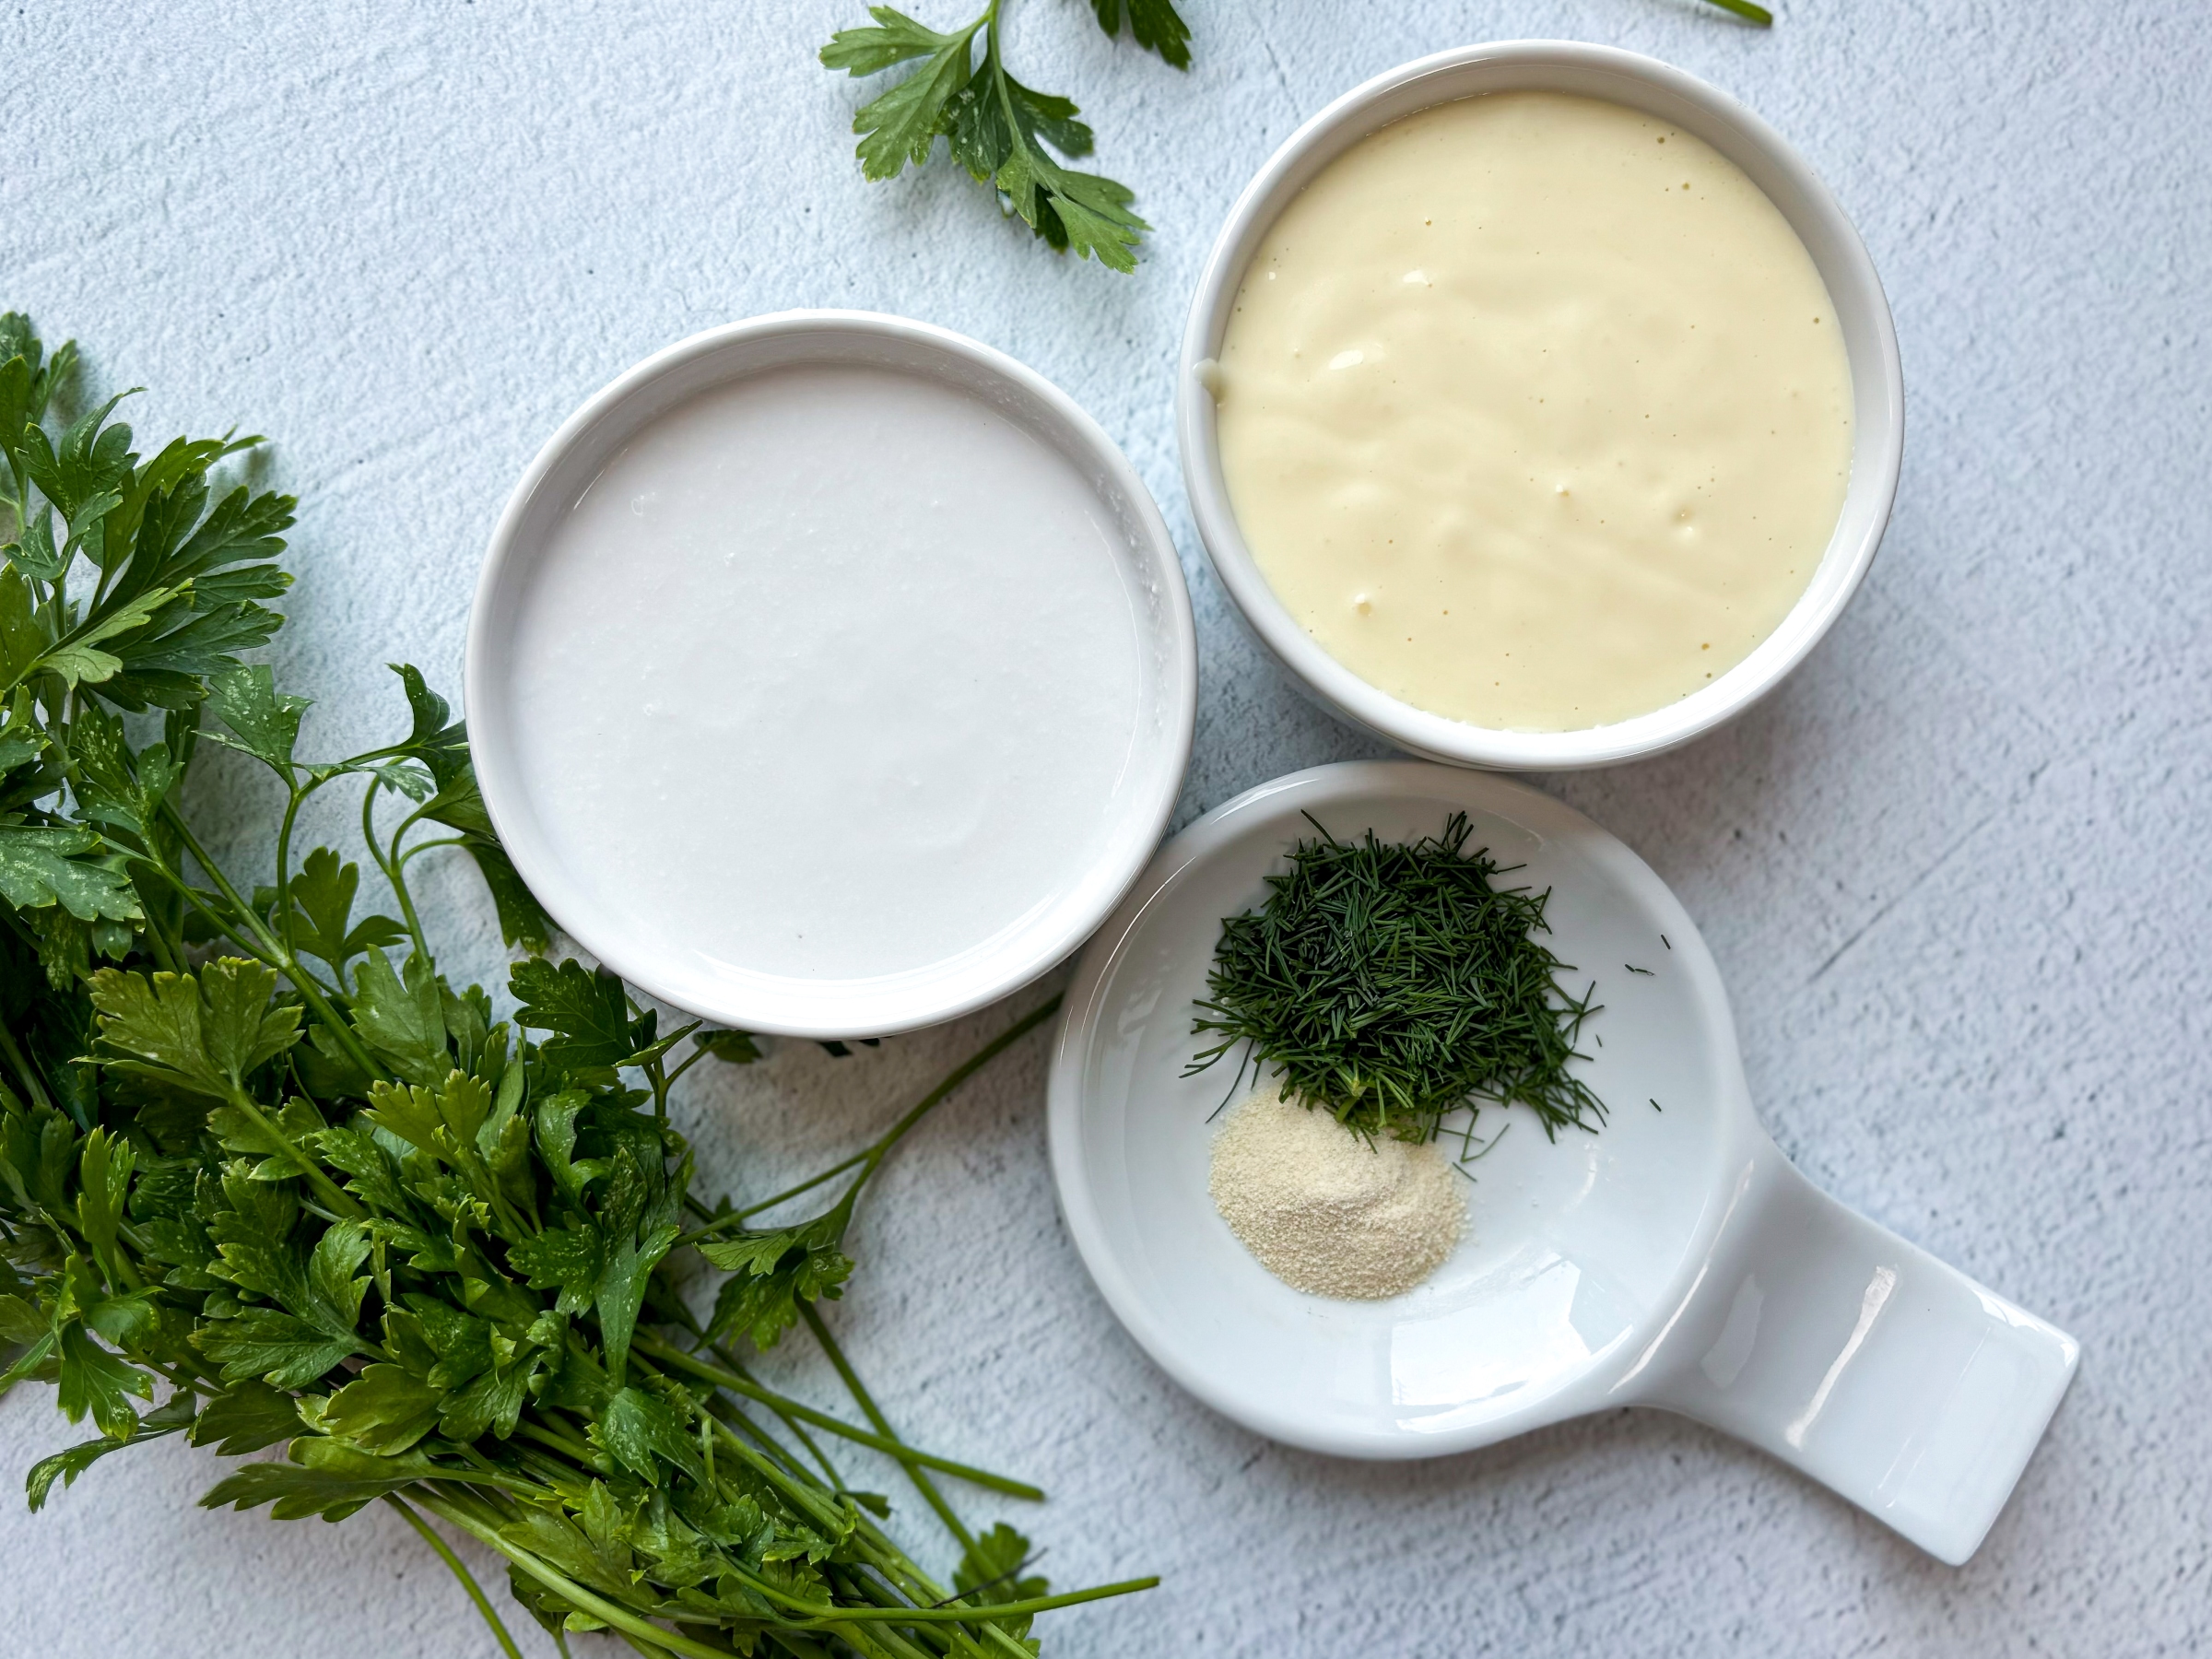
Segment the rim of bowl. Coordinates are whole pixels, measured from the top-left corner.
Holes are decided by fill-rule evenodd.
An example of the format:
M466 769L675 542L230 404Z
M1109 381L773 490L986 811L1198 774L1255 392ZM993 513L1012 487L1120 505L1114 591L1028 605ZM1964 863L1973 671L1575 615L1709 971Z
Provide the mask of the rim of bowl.
M810 1039L874 1037L921 1029L971 1013L1028 984L1078 948L1116 907L1153 858L1181 791L1194 735L1197 675L1194 622L1179 557L1158 505L1123 451L1072 395L1003 351L938 325L886 313L840 309L799 309L746 318L693 334L644 358L587 397L546 441L518 479L491 534L471 605L462 691L478 786L493 825L523 879L561 928L596 959L660 1001L747 1031ZM1149 798L1135 796L1122 821L1134 827L1107 881L1093 887L1093 899L1050 933L1018 932L992 973L962 975L954 994L931 994L930 969L866 980L828 981L812 1017L794 978L757 975L782 987L771 1004L747 1002L742 992L701 997L694 988L677 992L648 945L604 926L605 903L583 902L524 805L527 782L515 760L492 678L502 661L492 637L513 568L524 524L550 479L628 403L701 359L761 341L807 335L893 342L1009 383L1042 411L1041 431L1102 496L1118 497L1127 509L1126 541L1136 573L1158 592L1159 684L1155 703L1162 717L1137 732L1134 744L1153 749L1159 783Z
M1825 184L1775 128L1725 92L1674 66L1639 53L1577 42L1535 40L1488 43L1450 50L1399 65L1344 93L1297 129L1246 186L1230 210L1202 270L1185 327L1176 386L1177 429L1187 497L1211 567L1245 622L1305 691L1355 724L1417 755L1461 765L1511 771L1579 770L1653 756L1688 742L1739 714L1787 677L1826 634L1861 584L1886 531L1901 464L1904 417L1901 370L1891 311L1861 237ZM1497 90L1576 91L1657 114L1712 145L1759 185L1806 246L1833 301L1853 371L1853 473L1836 528L1806 589L1772 633L1711 685L1658 710L1615 724L1559 733L1484 728L1417 708L1370 684L1327 653L1291 616L1262 574L1238 526L1219 463L1213 396L1202 382L1200 365L1217 358L1231 308L1253 253L1287 204L1337 156L1374 131L1427 108Z

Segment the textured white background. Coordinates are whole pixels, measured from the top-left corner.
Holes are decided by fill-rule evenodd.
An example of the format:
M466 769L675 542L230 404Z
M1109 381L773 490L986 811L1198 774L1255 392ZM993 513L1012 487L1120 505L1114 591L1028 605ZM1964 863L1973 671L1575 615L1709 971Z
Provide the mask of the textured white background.
M1861 226L1895 306L1909 389L1907 464L1889 540L1853 609L1787 688L1732 728L1665 760L1552 783L1643 853L1699 917L1733 986L1756 1098L1787 1151L1844 1199L2079 1335L2082 1371L2012 1505L1970 1567L1948 1571L1759 1455L1674 1419L1622 1413L1423 1467L1364 1467L1275 1449L1200 1410L1149 1368L1095 1297L1057 1221L1044 1159L1039 1037L902 1151L855 1233L862 1274L834 1317L898 1418L926 1443L1036 1477L1054 1494L1033 1523L1060 1583L1159 1570L1161 1590L1048 1623L1051 1653L2175 1654L2211 1645L2212 1109L2207 1109L2212 552L2205 314L2212 260L2211 27L2199 0L1787 0L1771 35L1677 0L1190 0L1198 66L1187 76L1102 41L1076 0L1028 0L1012 37L1023 78L1077 97L1158 232L1134 280L1053 258L1002 224L964 176L863 185L843 128L856 94L811 61L858 0L161 6L30 0L0 17L0 299L87 345L91 384L150 386L135 418L148 437L241 424L276 437L266 477L303 499L280 674L318 699L308 746L330 753L391 731L400 712L382 662L406 658L453 687L477 556L512 478L571 406L637 357L706 324L794 304L870 306L944 323L1007 349L1069 388L1129 451L1174 525L1194 582L1204 664L1196 751L1179 821L1272 774L1371 747L1306 707L1236 633L1189 532L1168 415L1173 351L1195 266L1234 191L1300 119L1359 79L1413 55L1483 38L1561 34L1656 53L1747 99L1799 145ZM0 1653L475 1655L493 1650L441 1568L381 1512L333 1527L192 1509L214 1463L171 1441L105 1462L38 1518L0 1508ZM804 1046L683 1102L715 1183L761 1192L779 1171L841 1155L1006 1010L836 1063ZM70 1437L41 1389L0 1404L0 1466L14 1472ZM497 972L481 895L458 876L438 890L455 969ZM199 809L235 815L251 779L204 780Z

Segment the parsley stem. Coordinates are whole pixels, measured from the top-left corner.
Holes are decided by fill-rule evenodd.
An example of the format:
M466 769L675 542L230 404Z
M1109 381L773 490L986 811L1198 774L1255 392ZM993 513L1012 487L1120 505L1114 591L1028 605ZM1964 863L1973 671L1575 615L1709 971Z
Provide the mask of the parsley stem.
M915 1606L941 1606L947 1603L947 1594L943 1587L932 1581L889 1542L873 1524L864 1523L855 1532L867 1547L866 1562L895 1590ZM1018 1659L1035 1659L1023 1651Z
M404 855L396 860L397 865L402 867L420 853L440 848L466 845L466 837L453 836L417 843L407 848Z
M666 1630L586 1589L534 1555L505 1541L496 1527L481 1521L453 1500L424 1489L416 1498L420 1506L469 1534L510 1560L517 1570L541 1583L570 1604L620 1632L640 1637L683 1659L730 1659L730 1649L714 1647Z
M667 1082L671 1087L694 1065L708 1055L711 1051L703 1045L696 1043L689 1054L667 1075Z
M865 1170L845 1195L847 1203L872 1176L886 1156L924 1117L973 1075L1016 1041L1054 1016L1061 1009L1063 995L1056 994L965 1061L909 1111L864 1155Z
M364 794L363 812L364 837L372 858L378 863L400 904L402 913L416 950L428 961L431 954L405 877L400 851L404 836L422 816L422 809L407 816L391 835L389 858L381 852L373 832L371 806L377 791L382 787L382 779L372 780Z
M584 1467L603 1471L601 1456L586 1443L557 1431L547 1424L525 1417L518 1422L515 1432L519 1436L533 1440L564 1454Z
M798 1312L850 1393L878 1434L899 1443L896 1433L859 1378L812 1303L802 1300L797 1302ZM965 1551L973 1548L975 1540L917 1459L900 1458L904 1473ZM1040 1501L1045 1494L1032 1488L1030 1493Z
M282 968L271 947L239 931L227 913L215 908L201 890L191 886L181 870L162 867L162 874L215 929L251 958L268 966ZM169 813L186 847L217 884L217 895L241 918L250 923L253 913L243 903L223 876L211 865L171 807L165 802L162 810Z
M15 1070L36 1106L51 1111L55 1109L40 1076L18 1044L11 1028L12 1022L0 1021L0 1047L11 1066ZM90 1125L79 1123L79 1129L88 1129Z
M185 972L187 966L181 937L173 936L165 924L166 919L159 914L154 904L141 902L145 911L146 942L159 969L173 972Z
M871 1432L777 1394L732 1371L707 1362L655 1338L641 1335L633 1338L633 1350L764 1406L904 1463L941 1471L1004 1494L1034 1501L1043 1500L1045 1493L1031 1485L915 1449L900 1441L865 1404L878 1431ZM840 1356L833 1360L842 1375L852 1375ZM801 1312L812 1322L812 1308L802 1302Z
M887 1582L864 1574L832 1570L825 1574L838 1601L848 1604L859 1597L872 1606L896 1608L910 1605L900 1600ZM865 1632L866 1639L891 1659L936 1659L935 1653L895 1630L880 1629ZM857 1645L858 1630L842 1630L839 1633L848 1643Z
M1055 1594L976 1607L841 1608L818 1608L805 1628L829 1630L841 1620L952 1623L983 1623L1004 1618L1028 1617L1061 1608L1156 1588L1161 1580L1155 1575ZM793 1607L806 1607L794 1598L778 1597Z
M865 1148L838 1164L795 1185L759 1202L713 1218L706 1224L679 1239L676 1249L697 1242L756 1215L760 1214L821 1185L867 1160L871 1149Z
M896 1608L906 1605L888 1582L863 1572L833 1572L829 1575L840 1601L861 1598L873 1606ZM882 1630L868 1633L900 1659L936 1659L932 1650L919 1645L895 1630Z
M870 1146L810 1178L757 1203L711 1218L701 1226L681 1236L672 1248L680 1249L700 1241L824 1184L849 1171L865 1164L868 1168L839 1201L847 1206L888 1154L918 1122L971 1076L1027 1033L1052 1018L1061 1008L1063 997L1057 994L960 1065Z
M794 1477L826 1485L832 1491L844 1491L846 1483L832 1463L797 1420L777 1412L778 1419L804 1444L822 1472L819 1477L752 1417L741 1410L735 1401L718 1390L708 1394L703 1403L704 1409L733 1429L750 1435L764 1452L780 1461Z
M843 1489L845 1483L838 1469L808 1431L806 1425L775 1404L770 1404L769 1408L820 1467L828 1483L834 1488ZM794 1468L802 1467L797 1458L788 1453L738 1409L725 1401L729 1416L753 1428L761 1441L786 1457ZM750 1373L737 1358L721 1344L709 1342L705 1347L730 1370L753 1381ZM704 1341L705 1334L695 1320L688 1320L688 1310L685 1311L693 1337ZM717 1402L722 1398L718 1394L710 1397Z
M732 1573L765 1598L804 1619L802 1629L835 1631L840 1624L862 1622L928 1623L983 1625L999 1618L1023 1617L1157 1587L1159 1579L1152 1576L1052 1595L978 1608L947 1607L850 1608L833 1606L794 1596L734 1563ZM534 1555L506 1541L497 1527L472 1513L462 1502L418 1488L418 1503L485 1543L569 1602L615 1629L639 1635L688 1659L728 1659L729 1650L711 1647L662 1628L592 1593Z
M848 1510L841 1510L836 1503L821 1496L810 1476L794 1473L743 1440L730 1425L710 1413L701 1413L715 1430L719 1430L738 1459L769 1481L811 1518L815 1525L837 1529L848 1520Z
M522 1653L466 1566L438 1534L396 1493L386 1493L382 1500L398 1512L432 1548L458 1580L509 1659L523 1659Z
M265 1114L235 1080L230 1086L229 1103L242 1112L257 1129L281 1146L313 1191L340 1216L357 1219L369 1214L363 1206L334 1183L318 1162L302 1152L275 1121Z
M288 954L296 954L297 947L293 903L291 899L289 853L291 838L300 806L321 781L312 781L305 790L287 779L290 787L289 797L280 823L276 852L276 906L283 946Z
M204 1385L180 1366L150 1357L141 1356L137 1360L171 1382L178 1392L196 1395L206 1394L211 1397L220 1394L220 1390Z

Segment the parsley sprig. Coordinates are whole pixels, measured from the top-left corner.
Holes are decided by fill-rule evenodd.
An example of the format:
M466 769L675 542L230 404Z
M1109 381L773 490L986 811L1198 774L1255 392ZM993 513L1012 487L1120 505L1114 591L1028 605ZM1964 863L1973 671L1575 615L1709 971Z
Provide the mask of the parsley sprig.
M453 1571L510 1659L522 1651L447 1535L467 1535L505 1561L511 1591L565 1653L567 1631L608 1630L648 1655L888 1658L1032 1654L1036 1614L1150 1585L1150 1579L1053 1595L1013 1527L969 1528L941 1480L1035 1500L1037 1488L908 1444L861 1382L818 1311L851 1277L845 1230L885 1158L958 1084L1051 1017L1057 998L1016 1022L865 1148L806 1182L741 1207L692 1192L692 1151L668 1121L670 1091L701 1060L749 1065L760 1052L746 1033L662 1023L607 973L539 959L551 929L500 847L473 776L465 729L412 667L397 668L408 724L397 741L333 762L299 752L305 703L234 653L272 634L289 499L210 484L233 440L180 441L142 460L109 402L53 432L46 418L74 364L13 314L0 319L0 505L15 529L0 575L0 1387L50 1382L64 1416L99 1430L29 1471L32 1510L118 1449L176 1434L230 1457L283 1443L288 1455L232 1471L202 1501L338 1521L376 1501L399 1512ZM512 1016L440 974L409 877L418 857L457 846L476 858L512 945ZM277 784L269 882L235 878L193 829L181 787L211 744L250 756ZM943 1583L887 1530L888 1500L848 1484L838 1441L888 1456L952 1536L959 1564ZM805 1325L865 1426L761 1383L747 1359ZM357 914L363 869L327 845L294 856L303 806L333 787L359 790L361 852L396 913ZM810 1218L765 1219L825 1187L836 1195Z
M1135 271L1136 243L1149 226L1131 210L1135 193L1114 180L1067 167L1051 152L1072 160L1090 155L1096 137L1073 101L1024 86L1006 70L1002 51L1002 0L993 0L982 13L951 32L939 32L886 5L869 7L874 25L839 30L818 54L824 66L861 78L919 58L920 67L859 110L853 123L865 177L885 181L927 160L940 135L956 161L994 191L1004 208L1055 250L1069 251L1124 273ZM1091 0L1099 23L1109 36L1118 36L1125 15L1133 40L1178 68L1188 68L1190 30L1167 0Z

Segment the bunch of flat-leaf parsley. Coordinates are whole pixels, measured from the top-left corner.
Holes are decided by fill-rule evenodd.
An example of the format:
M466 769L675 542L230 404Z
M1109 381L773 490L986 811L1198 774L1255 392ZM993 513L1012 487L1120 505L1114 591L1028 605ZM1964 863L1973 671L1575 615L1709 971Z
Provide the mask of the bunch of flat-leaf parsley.
M407 879L411 862L435 847L465 847L488 877L510 943L542 950L547 924L500 848L474 782L465 730L413 668L398 669L411 720L398 741L336 762L297 754L304 703L236 654L274 633L289 499L210 485L233 440L178 441L145 458L108 403L63 426L46 419L75 354L45 354L25 318L0 317L0 510L14 535L0 557L0 1386L51 1382L63 1414L99 1431L29 1471L32 1509L114 1450L175 1433L229 1455L288 1446L226 1477L203 1500L336 1521L374 1501L399 1512L456 1575L511 1659L521 1651L440 1526L503 1557L514 1595L551 1633L606 1629L643 1655L1026 1659L1036 1613L1151 1584L1151 1579L1052 1596L1014 1529L970 1530L935 1481L938 1474L1032 1500L1036 1488L907 1446L855 1375L816 1308L852 1271L841 1244L857 1200L894 1145L962 1079L1050 1016L1051 1003L1016 1023L863 1151L813 1180L740 1209L694 1195L691 1152L666 1119L670 1086L702 1057L752 1061L750 1038L688 1024L665 1034L610 975L530 958L512 971L512 1018L439 975ZM194 832L179 787L211 742L253 756L282 786L268 885L234 880ZM951 1534L960 1563L942 1583L888 1534L886 1500L849 1488L829 1450L840 1439L888 1455ZM762 1386L744 1358L801 1324L827 1355L866 1427ZM362 872L326 846L294 856L300 806L332 786L359 789L361 845L399 914L355 914ZM756 1218L827 1186L837 1196L810 1219L761 1227Z

